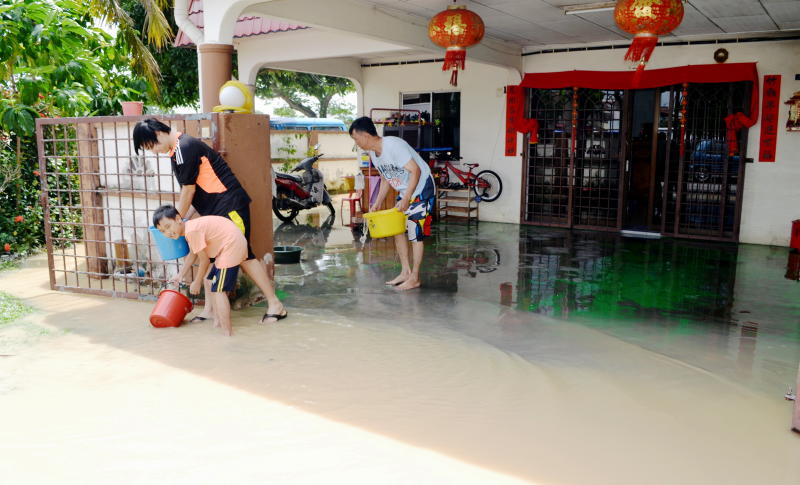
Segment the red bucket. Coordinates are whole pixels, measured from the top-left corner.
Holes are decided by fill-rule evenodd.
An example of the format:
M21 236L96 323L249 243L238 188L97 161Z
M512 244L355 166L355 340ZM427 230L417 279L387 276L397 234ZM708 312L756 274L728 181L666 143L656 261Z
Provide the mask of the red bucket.
M165 289L160 292L157 303L150 315L150 323L155 327L159 328L180 326L186 315L192 310L193 306L189 299L184 295L176 291L168 289Z

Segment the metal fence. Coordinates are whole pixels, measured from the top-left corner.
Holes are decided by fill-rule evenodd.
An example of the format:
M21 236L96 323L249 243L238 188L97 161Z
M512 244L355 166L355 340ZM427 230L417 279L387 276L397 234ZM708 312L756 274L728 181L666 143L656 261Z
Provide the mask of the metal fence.
M144 118L139 116L38 119L36 129L42 190L41 201L44 211L44 223L51 288L57 290L129 298L154 298L164 283L179 271L179 260L163 261L148 230L154 210L162 204L175 203L180 187L172 174L169 156L140 152L137 156L133 148L132 131L136 122ZM201 139L214 148L218 148L218 114L159 116L161 120L177 130Z

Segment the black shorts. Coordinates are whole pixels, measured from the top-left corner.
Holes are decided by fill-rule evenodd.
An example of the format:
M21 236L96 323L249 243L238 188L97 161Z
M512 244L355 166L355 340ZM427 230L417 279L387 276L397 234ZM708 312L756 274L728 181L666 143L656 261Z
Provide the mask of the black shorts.
M221 269L217 268L213 263L207 277L212 283L211 292L215 292L234 291L237 279L239 267L238 265L233 267Z
M242 232L247 240L247 247L248 253L247 260L254 259L256 258L252 249L250 242L250 217L249 204L246 204L236 209L226 213L223 215L233 221Z

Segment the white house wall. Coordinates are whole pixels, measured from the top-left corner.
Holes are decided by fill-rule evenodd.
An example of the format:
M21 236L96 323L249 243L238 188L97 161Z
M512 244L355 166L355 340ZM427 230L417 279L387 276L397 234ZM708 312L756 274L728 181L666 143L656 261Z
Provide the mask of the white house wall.
M796 91L800 91L800 81L795 80L795 74L800 72L800 40L787 41L714 44L690 46L666 46L656 48L647 69L667 68L695 64L713 64L713 52L721 46L729 51L729 62L756 62L760 78L759 93L763 85L763 75L782 74L778 128L778 137L775 163L761 163L757 162L760 134L760 122L750 128L747 146L747 156L757 161L745 166L746 173L744 185L740 241L746 243L788 246L791 221L800 218L800 133L789 133L784 129L788 114L788 107L782 104ZM620 49L525 55L525 69L526 73L574 70L601 70L608 71L629 69L623 59L625 48Z
M516 70L485 65L470 61L468 53L466 70L460 73L457 89L449 85L450 73L441 71L441 63L409 64L411 65L365 67L363 71L364 87L364 113L368 115L371 108L399 108L399 93L404 92L461 91L461 118L460 133L463 162L480 163L478 170L491 169L498 173L503 183L503 193L496 202L481 204L480 219L487 221L518 223L520 218L521 157L504 157L505 103L504 86L521 82Z

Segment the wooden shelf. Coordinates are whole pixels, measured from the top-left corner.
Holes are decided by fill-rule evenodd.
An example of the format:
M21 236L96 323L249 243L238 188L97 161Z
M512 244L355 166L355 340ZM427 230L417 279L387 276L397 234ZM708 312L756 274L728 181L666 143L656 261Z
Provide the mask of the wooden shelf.
M463 213L470 213L474 211L477 212L479 208L475 207L468 207L452 206L448 206L444 209L448 212Z
M470 189L445 189L439 188L437 191L437 199L436 208L439 221L446 221L450 219L464 221L469 224L478 222L479 211L478 204Z

